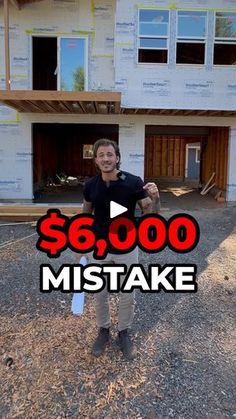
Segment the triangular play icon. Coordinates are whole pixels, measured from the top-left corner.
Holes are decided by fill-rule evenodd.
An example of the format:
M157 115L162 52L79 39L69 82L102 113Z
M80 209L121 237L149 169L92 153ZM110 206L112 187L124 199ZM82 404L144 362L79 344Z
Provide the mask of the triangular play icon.
M128 209L125 207L119 204L114 201L110 201L110 218L113 218L127 211Z

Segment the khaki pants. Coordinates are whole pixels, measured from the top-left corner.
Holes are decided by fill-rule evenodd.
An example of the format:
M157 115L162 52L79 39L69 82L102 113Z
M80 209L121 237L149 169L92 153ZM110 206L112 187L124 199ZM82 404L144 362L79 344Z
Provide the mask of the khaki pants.
M118 323L118 330L121 331L131 327L134 315L135 297L135 290L131 293L119 293L119 300ZM99 327L108 328L111 326L111 322L109 306L109 293L106 286L102 291L96 293L94 297L96 314L97 326ZM127 267L127 271L132 264L138 264L138 249L137 247L132 251L122 255L112 254L108 253L105 259L101 260L97 260L92 258L92 252L85 256L88 258L88 263L105 264L125 264ZM121 282L120 284L121 286L125 278L125 274L120 277Z

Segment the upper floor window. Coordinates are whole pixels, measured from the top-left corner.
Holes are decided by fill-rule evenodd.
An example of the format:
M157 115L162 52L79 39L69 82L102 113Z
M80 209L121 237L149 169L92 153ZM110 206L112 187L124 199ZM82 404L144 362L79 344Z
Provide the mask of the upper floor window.
M73 37L69 38L65 37L61 37L59 41L60 54L59 77L58 82L59 86L59 90L74 91L82 91L86 90L86 82L87 70L86 66L87 58L87 38L79 37Z
M169 11L165 10L155 10L139 9L139 23L138 46L138 62L151 63L168 63L168 47L169 25Z
M217 65L236 65L236 12L216 12L215 17L215 30L214 53L214 58L213 63Z
M206 29L207 27L206 21L207 19L207 12L201 11L178 11L177 20L177 41L176 60L177 64L204 64L205 62Z

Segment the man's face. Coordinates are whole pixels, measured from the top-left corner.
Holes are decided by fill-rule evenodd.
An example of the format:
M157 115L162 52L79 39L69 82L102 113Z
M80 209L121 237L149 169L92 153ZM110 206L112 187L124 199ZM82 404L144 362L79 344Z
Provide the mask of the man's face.
M114 147L111 145L107 145L109 146L99 146L97 150L97 155L95 159L95 162L98 167L101 171L101 172L108 173L113 172L116 168L116 166L120 158L116 155Z

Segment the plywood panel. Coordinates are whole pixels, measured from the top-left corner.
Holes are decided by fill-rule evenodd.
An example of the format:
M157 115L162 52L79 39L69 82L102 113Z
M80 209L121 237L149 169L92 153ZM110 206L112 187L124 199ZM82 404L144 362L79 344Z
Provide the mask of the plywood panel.
M148 178L173 177L177 177L184 176L184 156L185 150L184 139L178 136L171 136L151 135L146 137L145 142L145 177Z
M181 140L178 138L176 140L175 138L174 155L174 176L179 176L180 174L180 144Z
M207 140L207 144L202 149L202 171L201 176L203 184L207 184L206 183L214 171L216 173L214 181L216 183L216 187L224 191L226 190L227 175L228 145L229 131L228 127L211 127L210 134Z
M167 161L168 145L167 141L161 141L162 147L162 159L161 172L162 176L167 176Z

